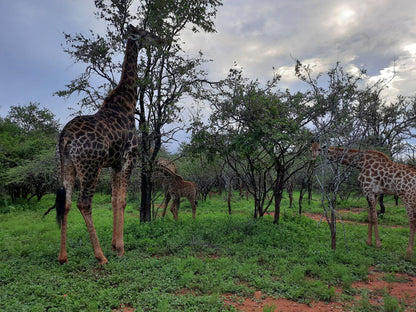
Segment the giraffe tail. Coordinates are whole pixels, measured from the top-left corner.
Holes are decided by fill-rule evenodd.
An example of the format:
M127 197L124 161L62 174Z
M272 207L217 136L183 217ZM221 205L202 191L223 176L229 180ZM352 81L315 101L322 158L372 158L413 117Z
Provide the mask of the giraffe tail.
M56 197L55 205L54 206L56 210L56 220L60 228L61 228L62 223L64 218L65 207L66 199L66 191L64 187L63 187L59 189L58 189Z

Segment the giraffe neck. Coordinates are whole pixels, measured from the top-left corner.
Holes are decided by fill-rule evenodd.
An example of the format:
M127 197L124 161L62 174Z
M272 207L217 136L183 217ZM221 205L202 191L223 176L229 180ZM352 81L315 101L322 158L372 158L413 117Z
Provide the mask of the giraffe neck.
M365 167L370 163L378 162L381 163L387 163L391 161L386 155L380 152L371 150L367 151L354 149L348 149L330 147L328 150L327 159L335 161L342 163L340 164L349 165L355 167L359 169Z
M134 88L136 91L137 85L137 62L139 49L136 43L133 39L129 38L128 37L125 53L119 85L124 85L128 88Z
M136 104L138 98L137 89L137 63L139 48L134 40L128 37L121 75L119 82L115 89L106 97L100 110L109 110L121 112L134 113Z
M341 148L335 148L332 147L328 148L327 158L330 160L338 162L344 165L347 165L352 166L357 168L361 168L362 167L363 151L353 149L349 150Z

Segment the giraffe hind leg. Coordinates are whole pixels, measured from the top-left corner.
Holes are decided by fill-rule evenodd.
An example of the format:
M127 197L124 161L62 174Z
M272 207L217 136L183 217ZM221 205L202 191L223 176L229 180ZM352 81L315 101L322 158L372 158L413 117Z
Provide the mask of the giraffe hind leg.
M195 198L191 197L192 198L188 198L189 201L191 205L192 209L192 215L193 219L195 219L196 211L196 202Z
M56 218L61 231L61 239L60 250L58 258L59 263L62 264L67 263L68 261L66 242L67 232L67 224L68 216L71 206L71 197L72 193L71 189L62 188L57 195L56 206L57 216ZM60 196L64 196L63 198L59 198ZM62 202L63 199L63 204Z
M95 257L99 262L100 265L104 264L108 262L101 249L97 235L94 225L92 217L92 211L91 204L96 183L97 182L100 170L92 171L90 168L91 173L80 181L80 194L77 202L77 206L81 213L83 217L87 227L93 248Z
M59 253L58 260L61 264L68 262L67 249L67 225L68 215L70 211L72 202L72 195L73 189L75 182L75 173L72 166L67 166L67 174L63 178L63 188L57 191L57 196L55 206L57 214L56 219L60 227L61 233L61 238L60 249Z

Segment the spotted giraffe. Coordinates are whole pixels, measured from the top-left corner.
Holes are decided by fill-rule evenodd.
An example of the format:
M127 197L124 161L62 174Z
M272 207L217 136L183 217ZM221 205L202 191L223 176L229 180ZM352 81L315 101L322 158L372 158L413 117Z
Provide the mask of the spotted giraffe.
M159 171L155 171L155 179L161 183L162 188L164 192L164 209L162 215L164 218L166 214L166 210L167 206L171 199L171 195L168 190L169 190L169 183L170 179L168 178ZM161 157L157 160L156 164L157 168L159 168L163 167L168 169L173 172L173 173L178 174L178 168L175 162L166 158Z
M347 149L334 147L330 147L326 149L321 149L320 144L314 141L311 147L313 158L316 158L321 152L326 154L329 160L338 162L345 165L349 165L358 168L360 172L358 178L363 193L366 197L369 208L369 216L368 235L366 243L372 245L372 230L374 227L375 241L376 248L381 246L378 230L377 210L376 209L377 197L381 194L388 194L400 196L406 208L410 226L410 233L408 245L406 251L406 258L410 258L413 252L414 241L416 229L416 169L406 165L398 164L392 161L383 153L376 151L366 151L354 149Z
M106 264L107 260L101 249L93 222L91 204L96 185L102 167L111 167L113 222L112 248L121 257L124 253L123 231L127 184L135 161L138 145L138 140L135 127L135 106L138 98L137 87L137 62L139 50L144 47L162 43L161 39L144 30L128 25L129 36L127 40L121 76L118 84L114 90L108 94L99 110L93 115L78 116L66 124L59 136L57 144L58 171L62 188L57 193L56 205L57 220L61 230L61 244L58 260L62 264L68 261L66 244L67 224L68 214L71 207L71 197L76 180L79 180L80 190L77 205L85 221L93 247L95 257L100 264Z
M165 217L167 208L171 198L172 202L170 209L172 213L175 220L178 220L178 213L180 201L180 197L186 197L190 203L192 208L193 217L195 220L196 208L197 187L195 183L190 181L186 181L179 175L166 166L159 166L158 169L159 169L155 174L155 179L160 181L164 184L165 194L165 199L164 210L161 216Z

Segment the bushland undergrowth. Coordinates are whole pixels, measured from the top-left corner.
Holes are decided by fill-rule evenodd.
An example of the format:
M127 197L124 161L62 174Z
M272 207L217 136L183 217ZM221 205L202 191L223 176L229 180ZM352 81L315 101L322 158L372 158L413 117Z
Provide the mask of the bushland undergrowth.
M75 205L69 216L68 235L68 251L69 263L61 266L57 260L60 236L53 214L42 217L44 211L53 204L54 196L48 196L39 203L14 205L0 215L0 311L111 311L126 305L138 311L233 311L233 307L225 306L221 296L225 294L234 294L239 297L250 297L258 290L269 296L283 297L302 302L342 300L349 301L359 291L351 287L353 282L366 279L369 268L386 272L403 272L416 275L415 255L410 261L403 260L409 233L404 207L394 207L393 201L386 201L387 211L380 223L399 227L381 227L382 249L366 246L365 242L367 227L346 222L338 227L337 250L331 250L329 230L325 223L319 224L304 216L297 215L297 208L289 209L285 200L282 204L282 214L279 225L273 225L272 215L256 220L252 219L252 201L233 196L233 215L228 215L225 200L220 195L205 202L199 201L196 220L192 220L188 202L182 202L177 223L172 217L158 218L150 223L140 224L137 204L130 202L126 208L125 243L126 255L118 259L111 251L112 219L110 197L97 195L93 204L93 216L100 242L109 263L101 267L96 264L85 224ZM340 208L347 210L358 206L365 207L365 201L352 201L340 203ZM304 208L305 212L322 212L317 195L315 200ZM365 222L366 209L361 213L343 217ZM336 294L335 288L342 289L342 295Z

